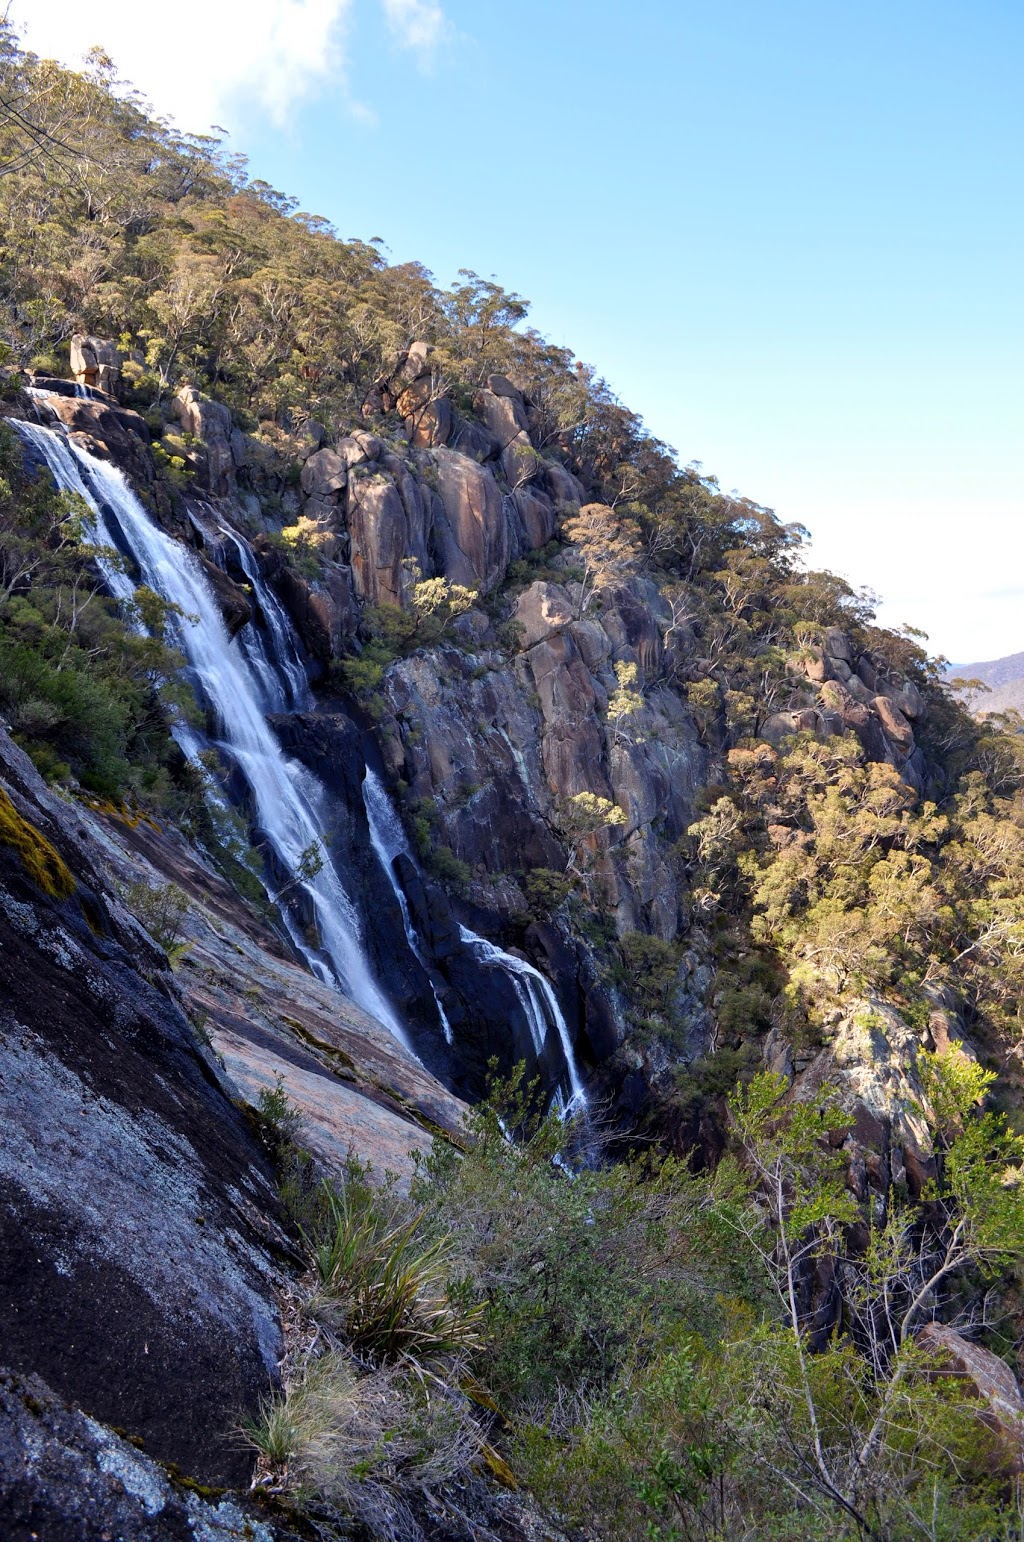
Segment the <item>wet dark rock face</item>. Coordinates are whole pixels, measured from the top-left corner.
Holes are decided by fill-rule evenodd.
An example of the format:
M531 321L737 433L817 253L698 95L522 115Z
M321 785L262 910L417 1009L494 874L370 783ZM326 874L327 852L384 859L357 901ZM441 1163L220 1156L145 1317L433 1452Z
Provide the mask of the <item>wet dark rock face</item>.
M399 857L397 874L425 958L429 961L436 990L453 1029L454 1045L444 1044L430 978L408 943L400 906L373 850L361 792L367 759L377 760L373 739L342 711L281 715L271 720L284 748L317 776L330 794L331 824L327 833L337 866L366 919L364 941L376 975L397 1010L424 1065L460 1095L478 1099L486 1090L490 1059L497 1058L501 1074L508 1075L519 1060L534 1061L534 1052L520 1001L509 979L498 969L483 966L461 940L456 909L462 909L461 919L492 933L502 918L474 913L472 906L459 906L440 883L426 875L412 859ZM540 1069L547 1085L555 1085L563 1072L561 1053L552 1036Z
M75 880L69 898L46 893L30 876L16 848L0 843L0 1302L4 1362L14 1370L41 1374L58 1393L79 1403L96 1417L144 1438L148 1451L205 1481L242 1482L251 1460L227 1434L245 1411L253 1411L274 1377L281 1339L274 1296L276 1262L283 1249L272 1176L245 1120L219 1083L217 1063L196 1042L160 953L111 891L91 856L84 829L71 810L46 790L26 757L0 731L0 779L25 827L52 843Z

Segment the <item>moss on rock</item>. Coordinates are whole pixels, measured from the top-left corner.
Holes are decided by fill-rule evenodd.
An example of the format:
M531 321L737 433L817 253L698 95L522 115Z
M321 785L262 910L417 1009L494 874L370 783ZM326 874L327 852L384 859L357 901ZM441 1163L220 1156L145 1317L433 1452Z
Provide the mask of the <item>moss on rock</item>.
M54 847L35 826L22 817L5 791L0 787L0 844L9 846L16 852L29 875L39 888L55 899L61 900L69 898L76 888L76 880L68 867Z

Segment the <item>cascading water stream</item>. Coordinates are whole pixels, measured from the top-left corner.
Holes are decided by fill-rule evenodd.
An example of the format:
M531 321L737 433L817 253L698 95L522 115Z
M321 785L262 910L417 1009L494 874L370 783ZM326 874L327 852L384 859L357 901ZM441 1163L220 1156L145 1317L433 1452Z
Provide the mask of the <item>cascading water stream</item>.
M232 643L209 582L194 556L154 524L118 469L91 456L58 432L19 421L15 427L46 463L59 487L79 495L94 514L96 542L117 549L134 562L144 583L181 612L172 625L201 698L214 720L216 736L245 778L252 797L257 824L283 870L294 877L276 893L301 889L315 916L320 946L310 945L286 903L281 910L297 947L320 978L338 983L360 1006L387 1026L408 1050L409 1043L393 1010L372 976L361 945L358 917L319 835L325 827L325 791L313 775L285 756L264 717L268 670L258 669L241 648ZM117 563L101 561L106 581L116 599L131 600L136 585ZM185 755L195 759L201 744L195 732L186 726L176 732ZM321 856L319 871L311 872L310 852ZM284 688L278 685L278 698L283 704ZM264 610L271 633L274 624Z
M243 627L235 639L258 678L268 712L303 711L310 705L310 693L307 675L294 640L292 628L280 601L262 578L250 548L235 532L223 527L220 533L232 543L263 620L269 640L269 649L265 648L263 636L257 628Z
M401 911L406 937L411 950L427 974L446 1041L450 1046L453 1042L453 1031L430 974L429 963L412 920L406 898L394 868L395 860L401 855L411 858L411 852L403 827L383 785L371 767L367 766L362 786L362 792L372 846L388 878Z
M361 943L358 916L319 837L329 821L326 791L312 774L284 754L265 718L267 712L303 711L311 704L308 680L287 615L261 575L249 547L235 532L223 527L249 585L263 626L246 625L232 641L208 580L192 552L156 527L119 470L73 444L62 432L19 421L14 425L47 465L59 486L80 496L95 516L94 540L127 556L148 586L178 608L186 619L171 623L199 694L215 721L219 744L243 775L251 793L259 829L285 873L308 875L289 879L271 899L301 890L315 915L320 947L310 944L287 902L280 909L294 943L318 977L336 983L410 1048L397 1017L372 976ZM539 1059L551 1027L557 1033L564 1061L566 1097L556 1094L566 1112L587 1107L567 1025L550 984L538 970L468 928L459 927L463 943L482 965L501 969L513 987ZM400 819L377 775L367 767L362 787L371 843L398 902L409 947L428 975L445 1039L452 1044L452 1028L431 978L428 960L395 869L396 858L412 855ZM131 601L137 583L115 560L100 560L106 582L115 599ZM190 725L179 721L172 729L186 758L197 763L210 742ZM223 813L230 807L218 784L203 772L208 799ZM323 857L319 872L309 874L303 860L311 850Z
M558 1035L565 1063L569 1092L564 1108L566 1114L584 1110L587 1106L586 1094L579 1073L568 1028L551 985L542 974L526 961L508 953L470 929L460 925L460 935L463 942L482 964L502 969L514 987L528 1023L535 1052L539 1057L542 1053L549 1026L554 1027Z

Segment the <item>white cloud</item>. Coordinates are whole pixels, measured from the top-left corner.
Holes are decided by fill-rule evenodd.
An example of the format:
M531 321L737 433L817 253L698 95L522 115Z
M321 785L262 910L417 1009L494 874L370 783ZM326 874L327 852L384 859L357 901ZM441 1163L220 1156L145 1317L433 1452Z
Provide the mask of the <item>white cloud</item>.
M391 31L402 44L423 55L429 55L445 35L447 26L442 7L434 0L381 0Z
M368 111L350 99L345 72L345 43L354 0L208 0L204 8L176 11L128 0L14 0L11 14L28 48L74 66L91 46L99 44L111 55L120 74L151 100L158 112L173 116L182 129L201 132L216 122L232 130L261 111L283 128L299 100L331 87L345 95L349 109L363 117ZM431 50L444 32L445 18L437 0L380 0L393 33L403 45L423 54Z

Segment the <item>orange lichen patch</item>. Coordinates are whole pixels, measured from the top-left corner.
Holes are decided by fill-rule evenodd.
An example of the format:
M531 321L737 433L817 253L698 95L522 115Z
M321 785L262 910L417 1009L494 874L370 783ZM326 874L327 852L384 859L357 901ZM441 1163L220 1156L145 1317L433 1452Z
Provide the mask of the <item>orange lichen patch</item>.
M29 875L39 888L56 899L67 899L77 887L75 878L57 851L38 829L20 815L6 792L0 787L0 843L10 847L16 852Z
M80 792L76 795L92 810L106 817L117 819L133 830L145 822L156 834L161 834L161 826L144 810L130 807L126 802L116 802L90 794Z

